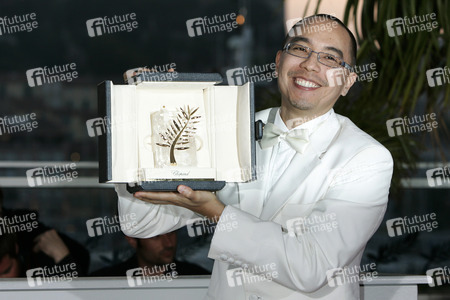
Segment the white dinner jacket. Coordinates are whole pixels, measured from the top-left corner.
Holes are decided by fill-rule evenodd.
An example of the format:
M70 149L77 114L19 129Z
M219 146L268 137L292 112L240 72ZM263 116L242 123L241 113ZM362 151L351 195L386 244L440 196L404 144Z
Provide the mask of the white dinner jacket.
M276 300L305 299L359 299L359 282L348 283L341 278L327 282L327 271L337 268L348 268L352 270L359 266L365 245L381 223L386 208L393 166L391 155L382 145L358 128L347 118L332 112L326 120L310 137L310 142L303 154L296 153L288 167L275 184L268 199L264 202L264 188L268 181L267 168L273 148L262 149L256 144L257 180L249 183L229 184L217 194L220 200L227 205L218 223L208 254L215 262L207 299L237 300L242 299L272 299ZM137 226L130 228L125 234L141 238L150 237L182 227L189 219L197 217L191 212L181 207L152 205L133 198L122 185L116 187L119 197L119 214L124 215L133 213L137 215ZM302 218L315 221L310 225L326 225L335 221L333 230L317 230L313 232L298 232L291 229L293 221ZM257 113L256 118L266 123L270 109ZM244 269L254 273L240 278L234 271Z

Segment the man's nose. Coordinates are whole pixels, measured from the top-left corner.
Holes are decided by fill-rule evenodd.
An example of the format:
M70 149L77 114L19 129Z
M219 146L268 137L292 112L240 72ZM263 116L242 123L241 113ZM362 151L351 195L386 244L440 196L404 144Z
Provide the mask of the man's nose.
M319 53L312 51L309 56L308 58L304 58L302 62L298 65L308 70L309 71L314 71L318 72L320 69L318 58Z

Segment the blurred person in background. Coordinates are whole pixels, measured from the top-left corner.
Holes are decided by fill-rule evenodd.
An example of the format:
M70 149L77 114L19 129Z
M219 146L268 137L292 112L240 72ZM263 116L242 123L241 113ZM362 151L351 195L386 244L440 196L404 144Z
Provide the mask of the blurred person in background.
M66 235L51 228L38 221L38 212L24 209L16 210L10 210L3 207L3 193L0 188L0 209L1 213L0 218L0 277L4 278L11 277L24 277L26 270L41 267L65 266L75 263L78 276L83 276L87 274L90 260L89 253L81 244Z
M176 260L175 257L177 245L177 235L176 231L175 231L150 238L139 239L126 236L125 237L129 244L135 249L135 253L128 259L124 262L108 267L96 271L91 274L93 276L126 276L126 272L131 269L134 269L139 267L145 270L152 270L156 272L148 273L143 275L149 276L161 274L168 271L166 265L173 263L175 263L175 270L178 275L202 275L211 274L208 271L196 265L189 263Z

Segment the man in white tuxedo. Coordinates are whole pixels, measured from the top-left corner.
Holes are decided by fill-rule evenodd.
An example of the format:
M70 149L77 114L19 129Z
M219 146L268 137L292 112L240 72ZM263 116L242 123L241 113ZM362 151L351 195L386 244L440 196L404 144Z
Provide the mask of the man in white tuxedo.
M265 122L264 137L256 146L258 180L249 183L229 184L217 194L204 191L194 191L185 186L178 186L178 193L138 192L132 197L123 186L117 186L120 214L136 213L139 225L124 233L133 237L147 238L182 227L191 219L200 216L219 220L210 246L209 257L215 260L210 286L206 298L231 300L244 299L359 299L358 270L365 245L381 223L386 208L393 166L391 155L381 144L362 131L347 118L335 113L332 108L340 95L345 95L356 79L351 67L355 63L356 43L354 37L341 21L325 14L306 18L295 25L286 38L284 48L276 54L279 89L282 97L281 107L258 112L255 118ZM332 84L333 71L345 76L341 82Z

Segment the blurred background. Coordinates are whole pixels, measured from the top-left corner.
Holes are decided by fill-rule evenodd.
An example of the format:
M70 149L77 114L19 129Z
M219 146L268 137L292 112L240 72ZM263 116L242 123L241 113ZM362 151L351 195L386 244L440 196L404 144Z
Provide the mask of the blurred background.
M5 0L0 3L0 17L23 16L34 13L36 25L32 30L11 31L12 26L4 23L0 27L0 118L35 113L38 124L35 129L9 132L2 127L0 137L0 185L4 194L3 207L10 209L30 209L38 211L40 221L66 234L86 247L91 255L90 272L127 258L132 251L120 232L89 237L85 221L95 218L111 217L117 214L117 198L112 185L98 183L97 138L89 135L85 121L100 117L97 113L97 85L104 80L111 80L116 84L123 83L123 73L132 68L176 64L176 72L218 72L226 79L226 70L270 64L281 47L286 31L286 21L318 12L335 15L346 22L357 36L359 45L358 66L375 62L378 78L358 82L348 96L338 101L336 112L350 117L357 125L383 143L393 154L396 166L388 210L385 219L367 247L362 263L375 262L380 273L399 274L425 274L428 269L450 266L450 177L443 177L441 184L431 184L427 177L427 170L449 167L450 145L448 126L450 122L449 100L450 80L431 86L426 75L427 70L449 66L449 5L443 1L389 3L385 1L299 1L243 0L221 1L200 0L186 1L73 1L63 0L29 1ZM29 187L25 171L33 168L76 162L79 178L52 186ZM189 237L185 230L180 230L177 256L181 260L190 261L210 270L213 262L206 258L210 236ZM436 113L437 129L390 137L385 123L391 119L426 115ZM238 16L238 25L233 30L190 36L186 22L190 19L228 15L233 13ZM436 213L438 226L434 230L389 236L386 220L426 215ZM30 86L27 76L27 70L76 63L77 79ZM136 13L137 28L90 37L86 23L91 19L126 15ZM434 14L439 28L393 35L389 34L386 21L407 16ZM275 80L255 81L256 110L280 104ZM421 287L422 293L439 293L447 287Z

